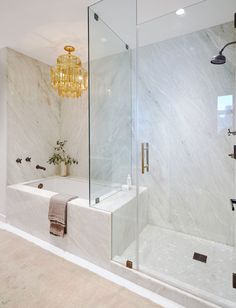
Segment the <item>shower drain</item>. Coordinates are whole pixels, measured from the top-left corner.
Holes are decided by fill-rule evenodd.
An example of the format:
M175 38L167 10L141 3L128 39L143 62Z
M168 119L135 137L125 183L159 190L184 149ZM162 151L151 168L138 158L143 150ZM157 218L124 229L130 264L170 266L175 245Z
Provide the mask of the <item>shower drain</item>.
M193 259L204 263L207 263L207 256L196 252L194 252Z

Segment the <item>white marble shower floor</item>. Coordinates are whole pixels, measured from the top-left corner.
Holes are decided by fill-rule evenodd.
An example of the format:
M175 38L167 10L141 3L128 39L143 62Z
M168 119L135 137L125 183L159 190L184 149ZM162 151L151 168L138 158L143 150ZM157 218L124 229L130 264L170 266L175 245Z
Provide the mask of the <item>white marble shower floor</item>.
M192 291L194 286L195 291L200 291L205 298L217 300L224 299L225 307L232 307L236 306L236 290L232 286L232 273L236 273L236 253L233 247L207 240L151 225L147 225L140 235L139 250L139 266L140 270L153 276L180 287L182 286L185 290ZM127 259L135 260L135 243L132 243L124 252L122 256L117 256L113 259L124 264ZM206 255L207 255L207 263L203 263L199 261L193 260L194 251Z

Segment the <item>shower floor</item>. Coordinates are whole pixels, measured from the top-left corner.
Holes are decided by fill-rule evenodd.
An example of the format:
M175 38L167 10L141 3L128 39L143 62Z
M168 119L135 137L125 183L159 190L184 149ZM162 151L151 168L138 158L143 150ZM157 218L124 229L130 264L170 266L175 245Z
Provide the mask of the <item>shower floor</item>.
M191 291L194 287L201 291L202 295L210 299L219 300L223 298L225 307L234 307L236 300L236 290L232 286L232 273L236 273L236 255L233 247L170 230L151 225L147 225L140 235L139 250L139 267L141 271L170 283ZM135 260L135 243L132 243L124 252L122 256L116 256L114 260L124 264L127 259ZM193 260L193 256L194 252L207 255L207 263Z

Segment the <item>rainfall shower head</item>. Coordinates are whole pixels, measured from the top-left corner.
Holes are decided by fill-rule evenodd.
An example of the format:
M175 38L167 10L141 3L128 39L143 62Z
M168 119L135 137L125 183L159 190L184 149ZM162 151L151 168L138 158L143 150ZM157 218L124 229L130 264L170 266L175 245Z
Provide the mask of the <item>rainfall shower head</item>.
M220 50L219 54L213 57L211 61L211 63L217 65L221 65L226 63L226 58L223 54L224 49L230 45L236 44L236 41L235 41L228 43ZM234 15L234 28L236 28L236 12Z
M218 65L225 64L226 62L226 58L223 54L219 54L215 56L214 56L211 61L212 64Z
M227 43L220 51L219 54L213 57L211 61L212 64L221 65L221 64L225 64L226 62L226 58L223 54L224 49L230 45L236 44L236 41L232 41L234 42Z

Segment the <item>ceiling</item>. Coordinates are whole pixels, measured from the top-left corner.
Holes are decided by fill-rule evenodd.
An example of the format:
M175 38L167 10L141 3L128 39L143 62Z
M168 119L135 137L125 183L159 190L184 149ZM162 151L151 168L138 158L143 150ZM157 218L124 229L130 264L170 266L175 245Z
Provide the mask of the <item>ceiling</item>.
M64 45L69 44L73 44L77 50L77 54L81 55L84 60L87 56L87 7L90 3L96 1L80 0L0 0L0 48L7 46L49 64L53 64L57 56L62 53Z
M87 6L97 2L96 0L42 0L38 1L34 0L0 0L0 48L7 46L32 57L49 64L54 64L57 56L63 52L63 46L70 43L76 47L76 53L81 56L83 62L87 60ZM140 32L144 39L142 44L146 44L156 41L165 39L191 31L195 31L202 28L228 21L233 19L233 15L236 10L236 0L138 0L138 21L140 24ZM135 0L104 0L93 7L112 28L125 41L132 44L132 41L135 36L135 28L130 26L131 22L135 22L135 9L134 11ZM186 6L191 14L186 14L186 18L177 17L174 13L176 10ZM146 22L155 18L154 22Z

